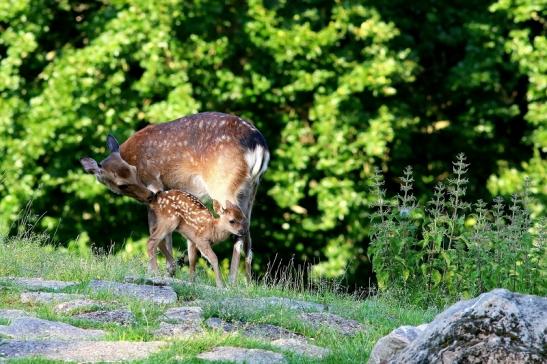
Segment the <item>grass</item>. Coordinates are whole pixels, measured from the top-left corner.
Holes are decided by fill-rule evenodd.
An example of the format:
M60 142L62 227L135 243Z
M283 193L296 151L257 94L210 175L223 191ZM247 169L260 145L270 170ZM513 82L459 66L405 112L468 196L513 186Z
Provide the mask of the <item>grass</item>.
M249 322L275 324L314 339L314 344L331 349L331 353L322 363L361 363L366 361L372 348L378 339L400 325L417 325L431 320L437 312L436 308L425 309L411 305L399 295L385 294L365 299L337 292L331 286L321 285L312 291L292 287L288 279L281 283L276 284L264 281L249 285L241 284L224 290L202 289L197 286L174 286L180 298L176 305L183 305L185 301L198 299L203 302L204 319L214 316L229 320L241 320ZM86 293L86 284L93 279L122 281L126 275L144 276L146 265L144 258L130 260L110 255L82 257L41 244L40 239L30 237L23 239L0 239L0 277L15 276L77 281L82 284L62 291L72 293ZM99 300L115 301L117 305L127 306L136 316L137 323L129 327L122 327L112 324L99 324L75 319L70 316L56 313L53 309L53 304L22 304L19 300L19 289L15 287L0 288L0 308L17 308L32 312L41 318L65 322L79 327L104 329L107 333L106 340L155 341L150 332L159 325L158 317L170 306L149 303L130 298L114 296L104 293L89 295ZM272 296L286 297L327 304L330 312L359 321L366 327L365 331L352 337L345 337L327 329L315 330L298 321L295 313L286 309L272 308L259 311L241 310L231 306L227 308L219 304L225 297L246 297L251 298ZM237 334L223 334L207 329L203 334L190 339L173 341L158 353L139 363L151 363L198 362L195 355L217 346L226 345L281 351L267 343ZM283 353L290 363L318 362L288 353ZM200 283L213 285L202 269L199 279ZM14 363L50 363L51 361L38 361L15 360ZM178 272L178 278L186 278L185 272Z

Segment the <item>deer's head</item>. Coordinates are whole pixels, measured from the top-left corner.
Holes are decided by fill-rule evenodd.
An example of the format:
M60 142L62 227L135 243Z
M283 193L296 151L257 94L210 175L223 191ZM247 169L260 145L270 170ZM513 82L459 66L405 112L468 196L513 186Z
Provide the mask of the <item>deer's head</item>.
M99 163L89 157L83 157L80 161L84 169L87 173L94 174L97 180L102 183L108 188L115 193L128 196L136 199L142 202L149 202L154 195L140 180L138 176L136 167L124 161L119 152L119 142L110 134L107 138L107 145L110 155L105 159Z
M248 227L248 222L246 217L238 206L234 204L229 201L226 201L226 207L222 207L218 201L213 200L213 208L219 215L219 223L222 228L226 230L235 235L241 236L247 233Z

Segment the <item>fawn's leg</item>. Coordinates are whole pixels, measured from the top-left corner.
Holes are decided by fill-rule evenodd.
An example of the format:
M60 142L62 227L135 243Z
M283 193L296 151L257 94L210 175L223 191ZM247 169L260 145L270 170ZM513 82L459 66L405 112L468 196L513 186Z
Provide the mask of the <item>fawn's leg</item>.
M167 240L170 240L171 236L170 234L167 234L165 238L164 239L160 241L159 246L160 251L163 253L166 258L167 262L167 268L169 276L173 277L175 275L176 269L176 264L173 256L172 253L168 247L168 244L166 244Z
M196 244L191 241L192 240L187 239L188 254L189 264L189 277L191 281L194 281L195 277L195 268L197 260L197 248Z
M220 288L225 287L222 280L219 266L217 257L210 245L208 241L197 242L197 247L200 251L202 255L207 259L212 266L215 274L216 285Z
M147 252L150 260L149 265L149 271L156 273L158 272L157 258L156 253L158 247L167 234L171 234L177 225L177 221L174 219L167 219L163 220L158 220L156 225L148 241L147 248Z
M160 249L165 256L167 261L167 266L169 275L173 276L176 270L176 263L173 257L172 248L172 233L167 233L162 239L158 245ZM152 234L157 225L157 219L152 209L148 208L148 218L149 230L150 234Z

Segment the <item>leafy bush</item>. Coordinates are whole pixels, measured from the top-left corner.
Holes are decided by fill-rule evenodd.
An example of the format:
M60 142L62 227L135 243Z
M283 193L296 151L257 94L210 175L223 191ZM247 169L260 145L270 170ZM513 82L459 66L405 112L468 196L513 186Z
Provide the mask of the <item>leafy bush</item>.
M422 207L417 202L412 193L413 181L412 168L408 166L401 178L401 191L394 200L387 198L383 178L378 169L372 182L375 212L372 218L372 241L367 253L372 257L373 268L376 274L379 288L384 290L390 287L426 287L429 291L447 294L452 297L460 296L468 297L500 286L516 291L545 295L545 252L546 234L545 219L539 219L534 225L527 207L530 202L529 190L530 186L528 181L522 194L514 194L508 207L501 197L496 197L490 208L480 199L470 205L465 199L468 180L466 176L469 164L461 153L453 164L453 176L448 178L446 184L440 183L435 186L434 197Z

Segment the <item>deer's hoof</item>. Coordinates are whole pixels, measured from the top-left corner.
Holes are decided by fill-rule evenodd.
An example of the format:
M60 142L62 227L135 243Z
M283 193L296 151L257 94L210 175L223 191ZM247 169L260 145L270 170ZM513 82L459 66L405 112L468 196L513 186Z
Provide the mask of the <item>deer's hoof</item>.
M172 266L168 267L168 274L170 277L174 277L176 272L176 267Z

